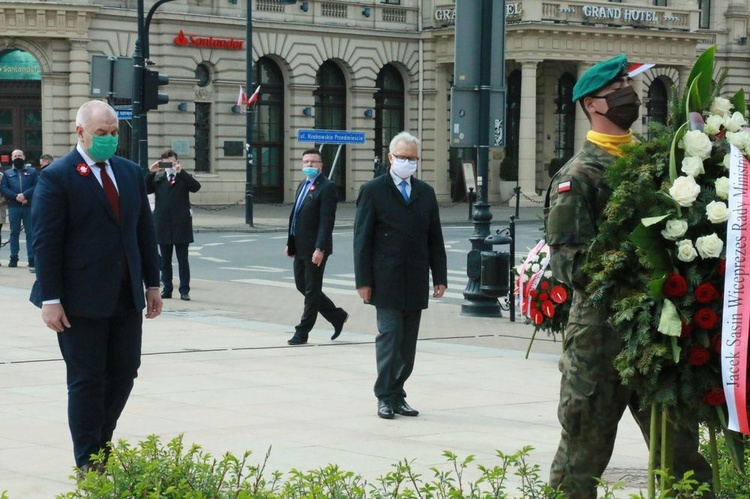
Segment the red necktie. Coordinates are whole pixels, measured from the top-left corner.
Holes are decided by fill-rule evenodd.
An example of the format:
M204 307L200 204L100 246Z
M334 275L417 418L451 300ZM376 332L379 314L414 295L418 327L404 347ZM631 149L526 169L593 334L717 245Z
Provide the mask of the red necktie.
M120 218L119 196L116 188L106 169L106 163L102 162L97 162L96 165L100 168L102 184L107 198L119 222Z

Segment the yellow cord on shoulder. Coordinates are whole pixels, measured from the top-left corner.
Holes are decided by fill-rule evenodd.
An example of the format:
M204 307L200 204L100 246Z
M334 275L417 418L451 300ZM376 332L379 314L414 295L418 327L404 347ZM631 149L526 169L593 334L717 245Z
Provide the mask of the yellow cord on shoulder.
M627 135L610 135L597 132L590 130L587 134L587 140L600 147L610 154L617 156L621 156L625 153L619 148L624 145L629 145L635 143L632 131L628 131Z

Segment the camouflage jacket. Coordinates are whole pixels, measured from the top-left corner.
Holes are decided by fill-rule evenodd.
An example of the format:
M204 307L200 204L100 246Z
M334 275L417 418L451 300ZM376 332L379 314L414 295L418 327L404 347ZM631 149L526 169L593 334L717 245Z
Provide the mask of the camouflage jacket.
M570 286L574 291L569 322L602 325L608 314L584 308L584 303L587 297L584 291L589 279L582 270L589 244L598 232L598 227L603 217L603 212L611 193L604 183L604 170L618 158L612 155L587 140L578 154L569 160L551 180L545 203L544 215L546 239L551 251L550 267L555 278Z

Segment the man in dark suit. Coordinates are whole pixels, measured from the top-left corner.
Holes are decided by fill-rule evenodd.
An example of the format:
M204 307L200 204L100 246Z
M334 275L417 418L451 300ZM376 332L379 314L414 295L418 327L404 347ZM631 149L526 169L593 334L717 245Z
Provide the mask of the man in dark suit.
M182 169L176 151L167 148L161 155L161 160L153 163L146 178L146 186L148 194L155 193L155 209L153 213L157 241L161 256L161 277L163 285L161 296L164 299L172 297L173 286L172 259L173 249L176 254L179 270L179 291L181 300L190 301L190 270L188 258L188 245L193 242L192 214L189 194L199 191L202 185L192 176Z
M413 177L417 167L419 140L406 132L401 132L392 139L388 156L391 166L389 172L362 185L358 194L354 236L355 281L358 293L364 302L375 305L377 316L376 359L378 373L374 388L378 403L377 416L391 420L395 415L417 416L418 412L405 401L404 385L413 370L421 313L428 305L429 275L431 270L433 283L433 297L441 299L447 287L447 264L437 201L433 188L426 183Z
M78 109L75 130L79 141L72 151L43 170L36 190L32 211L37 272L30 300L42 310L42 317L47 327L56 332L60 349L66 365L68 393L68 416L76 464L83 473L91 468L91 455L106 449L132 388L140 365L142 329L142 310L146 307L146 318L155 318L161 313L162 303L159 294L158 256L152 218L140 167L135 163L114 155L118 140L118 117L110 106L100 101L88 101Z
M320 152L316 149L307 149L302 156L302 170L306 178L297 188L294 206L289 218L288 239L285 254L290 257L294 257L294 274L296 287L304 296L304 309L299 323L292 338L287 341L291 345L307 344L309 334L315 324L318 313L334 326L333 341L339 336L348 317L348 313L333 303L322 291L323 276L326 263L332 252L332 237L338 198L335 184L322 173L323 164Z

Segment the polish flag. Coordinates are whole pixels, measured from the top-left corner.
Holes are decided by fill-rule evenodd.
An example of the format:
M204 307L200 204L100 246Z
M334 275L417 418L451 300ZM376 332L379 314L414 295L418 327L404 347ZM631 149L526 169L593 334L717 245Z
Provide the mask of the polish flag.
M628 68L627 72L627 76L631 78L636 76L655 66L655 63L632 63Z
M261 86L259 85L254 92L247 101L247 106L252 106L257 100L258 99L260 94Z
M246 100L247 100L247 96L245 94L245 89L242 88L242 85L240 85L240 95L237 96L237 106L241 106L244 105Z

